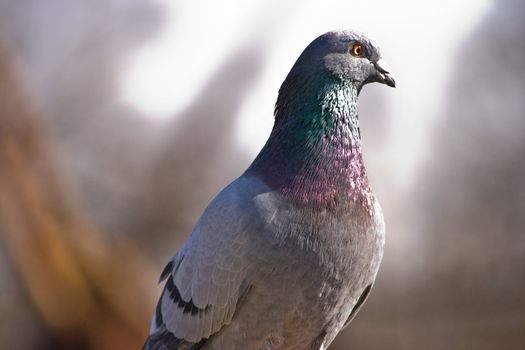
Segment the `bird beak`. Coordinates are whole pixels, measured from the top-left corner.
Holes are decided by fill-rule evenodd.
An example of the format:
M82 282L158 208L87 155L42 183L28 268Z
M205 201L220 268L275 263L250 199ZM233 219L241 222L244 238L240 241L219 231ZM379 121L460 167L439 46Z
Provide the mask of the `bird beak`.
M375 67L379 74L379 78L380 82L395 88L395 80L388 65L385 60L381 58L378 61L374 63L374 67Z

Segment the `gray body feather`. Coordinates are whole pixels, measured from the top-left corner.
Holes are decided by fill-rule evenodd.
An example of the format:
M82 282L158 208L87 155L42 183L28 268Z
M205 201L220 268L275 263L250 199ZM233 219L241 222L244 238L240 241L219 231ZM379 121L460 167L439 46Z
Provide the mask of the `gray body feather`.
M302 208L288 202L269 189L258 178L242 176L224 189L210 204L196 225L189 239L169 264L171 269L165 277L172 280L181 297L173 299L167 285L159 301L161 320L156 315L152 321L150 341L155 342L157 334L159 346L151 345L145 349L255 349L311 349L317 341L326 347L345 324L360 296L374 281L382 256L384 241L384 225L380 206L374 201L373 212L367 211L357 202L343 213ZM162 342L171 337L179 338L178 347L170 347ZM196 310L187 309L190 302Z

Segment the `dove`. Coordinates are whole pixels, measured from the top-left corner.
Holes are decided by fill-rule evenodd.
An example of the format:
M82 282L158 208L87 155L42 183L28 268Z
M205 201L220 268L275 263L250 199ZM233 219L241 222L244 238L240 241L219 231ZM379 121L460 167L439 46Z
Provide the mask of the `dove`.
M377 81L395 88L394 77L382 57L377 45L363 34L347 30L324 33L310 43L299 57L279 89L275 110L275 122L268 140L254 161L243 174L227 186L212 200L196 223L188 239L163 270L160 278L165 284L151 321L150 334L144 345L143 350L237 350L313 350L326 349L336 336L355 316L369 294L379 269L385 242L385 226L381 208L369 185L363 158L357 106L358 95L365 84Z

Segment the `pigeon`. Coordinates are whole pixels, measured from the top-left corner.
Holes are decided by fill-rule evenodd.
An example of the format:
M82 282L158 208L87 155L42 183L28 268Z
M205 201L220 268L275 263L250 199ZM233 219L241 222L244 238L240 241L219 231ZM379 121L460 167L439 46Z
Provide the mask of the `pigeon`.
M324 33L310 43L297 60L280 88L275 108L275 123L269 138L257 157L244 173L227 186L212 200L196 223L188 239L163 270L160 278L165 284L151 322L150 334L142 350L311 350L326 349L336 336L355 316L370 292L382 258L385 240L385 227L381 208L370 188L364 165L357 107L358 95L365 84L377 81L395 88L395 80L374 42L361 33L347 30Z

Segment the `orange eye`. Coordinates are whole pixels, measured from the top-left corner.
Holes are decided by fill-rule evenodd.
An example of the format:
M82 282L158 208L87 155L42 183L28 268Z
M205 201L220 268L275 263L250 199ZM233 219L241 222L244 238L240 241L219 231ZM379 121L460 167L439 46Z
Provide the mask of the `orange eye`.
M356 57L363 57L364 53L364 49L361 44L357 43L356 43L351 47L350 52L351 54Z

